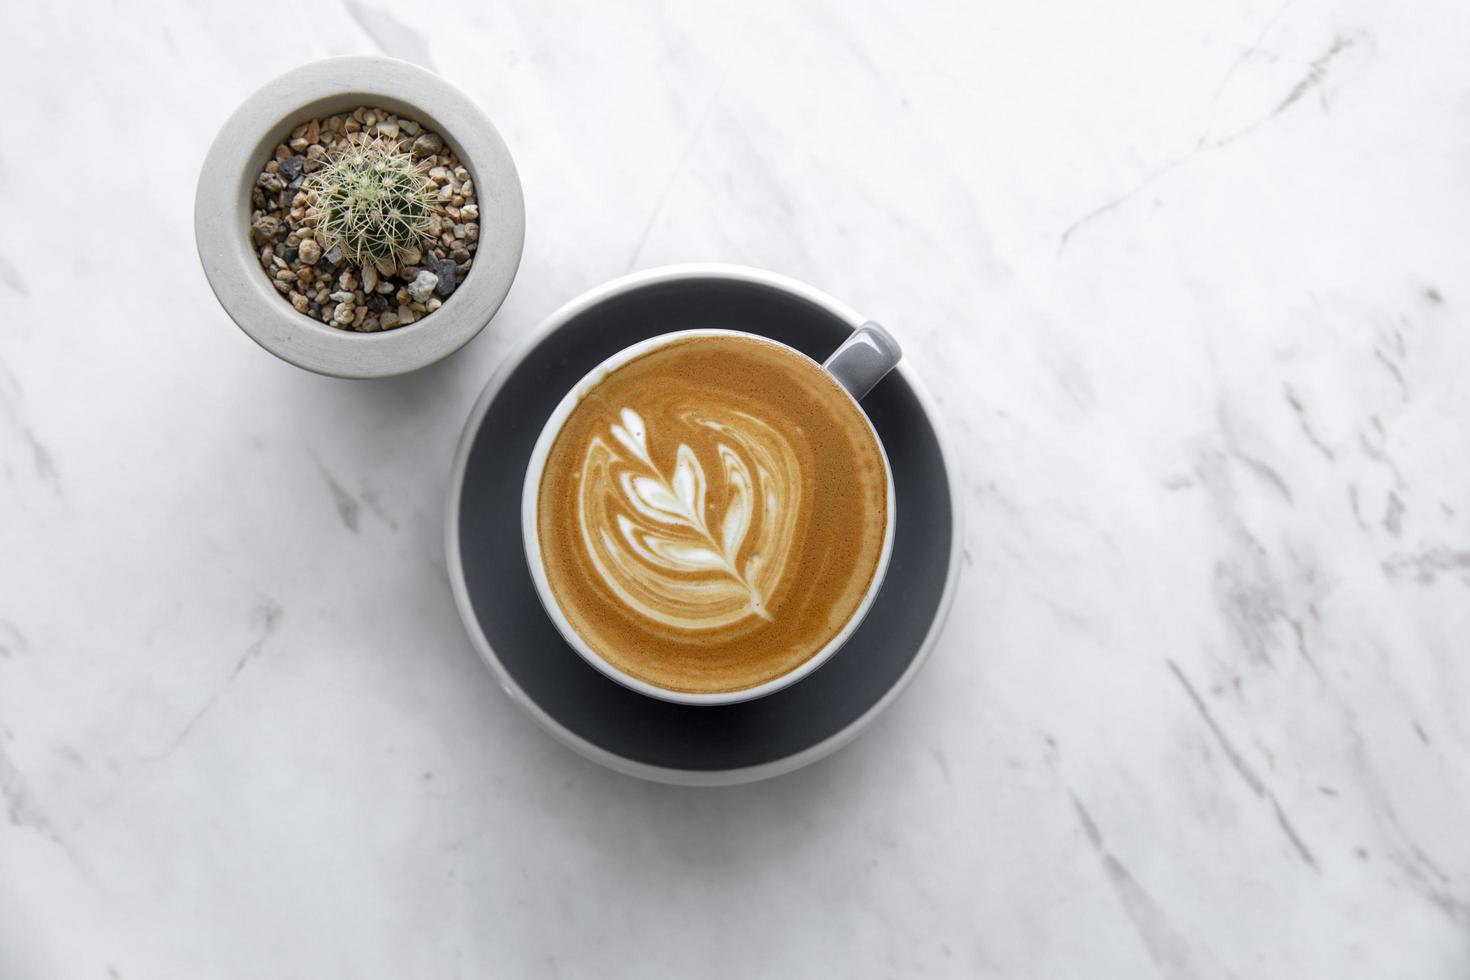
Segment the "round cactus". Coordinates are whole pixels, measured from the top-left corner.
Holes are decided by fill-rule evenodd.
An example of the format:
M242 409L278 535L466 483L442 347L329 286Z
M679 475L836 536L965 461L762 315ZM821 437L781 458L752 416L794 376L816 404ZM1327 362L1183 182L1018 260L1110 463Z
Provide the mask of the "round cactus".
M308 178L307 186L315 212L316 237L325 249L339 248L345 259L360 266L392 267L421 253L424 243L433 237L440 210L426 167L393 142L378 138L360 138L328 159L323 167Z

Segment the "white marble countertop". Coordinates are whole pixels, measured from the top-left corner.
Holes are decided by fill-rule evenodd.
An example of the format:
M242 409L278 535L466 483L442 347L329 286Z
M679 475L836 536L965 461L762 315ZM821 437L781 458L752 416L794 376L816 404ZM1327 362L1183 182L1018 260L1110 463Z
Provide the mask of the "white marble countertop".
M1470 975L1470 234L1470 15L1462 1L800 5L778 3L311 5L275 1L212 7L169 0L142 12L83 4L5 6L0 206L0 978L637 976L1460 978ZM943 406L967 487L967 558L954 616L926 671L873 731L827 761L767 783L704 792L646 784L602 770L556 744L504 698L466 640L447 587L441 528L450 455L474 397L503 354L566 298L624 271L692 259L776 268L827 290L896 330ZM377 51L417 60L469 91L498 123L520 164L529 214L524 264L506 306L480 339L441 366L387 383L338 382L297 371L254 347L213 302L194 254L190 209L199 163L223 116L268 77L327 54Z

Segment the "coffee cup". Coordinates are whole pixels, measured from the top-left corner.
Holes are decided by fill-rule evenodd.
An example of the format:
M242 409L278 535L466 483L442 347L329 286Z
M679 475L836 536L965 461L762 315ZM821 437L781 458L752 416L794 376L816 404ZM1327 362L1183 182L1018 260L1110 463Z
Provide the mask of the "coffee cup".
M527 561L540 601L562 637L591 667L640 694L683 704L717 706L766 696L797 682L831 659L860 625L882 584L894 540L894 487L886 451L858 401L900 361L900 347L882 327L870 322L859 327L821 364L798 350L760 335L732 329L683 330L646 339L603 360L564 395L543 426L524 475L521 518Z

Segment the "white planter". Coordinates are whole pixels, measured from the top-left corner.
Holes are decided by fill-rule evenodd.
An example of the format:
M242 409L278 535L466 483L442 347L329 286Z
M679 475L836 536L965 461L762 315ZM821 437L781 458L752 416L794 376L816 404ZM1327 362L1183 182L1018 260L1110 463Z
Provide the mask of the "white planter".
M381 377L409 372L440 360L466 344L490 321L508 293L521 259L525 225L523 194L511 155L493 125L465 94L436 75L411 64L387 58L355 56L329 59L305 65L272 81L248 98L227 120L204 161L194 203L196 243L209 284L226 312L245 333L273 354L297 366L323 374L347 378ZM249 234L251 187L276 145L304 121L364 105L379 106L421 123L427 129L438 133L469 171L474 182L481 216L479 245L467 277L437 311L413 324L377 333L357 333L335 328L295 311L273 287L261 266Z

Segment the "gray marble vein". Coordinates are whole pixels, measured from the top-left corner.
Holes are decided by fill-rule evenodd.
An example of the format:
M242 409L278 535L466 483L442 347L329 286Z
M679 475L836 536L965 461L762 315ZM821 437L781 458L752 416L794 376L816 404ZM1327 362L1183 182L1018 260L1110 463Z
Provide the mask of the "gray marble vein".
M1207 949L1200 948L1173 924L1164 910L1108 848L1093 818L1081 801L1073 795L1072 802L1080 825L1088 842L1096 853L1111 886L1159 976L1173 980L1225 980L1236 976L1221 965Z

